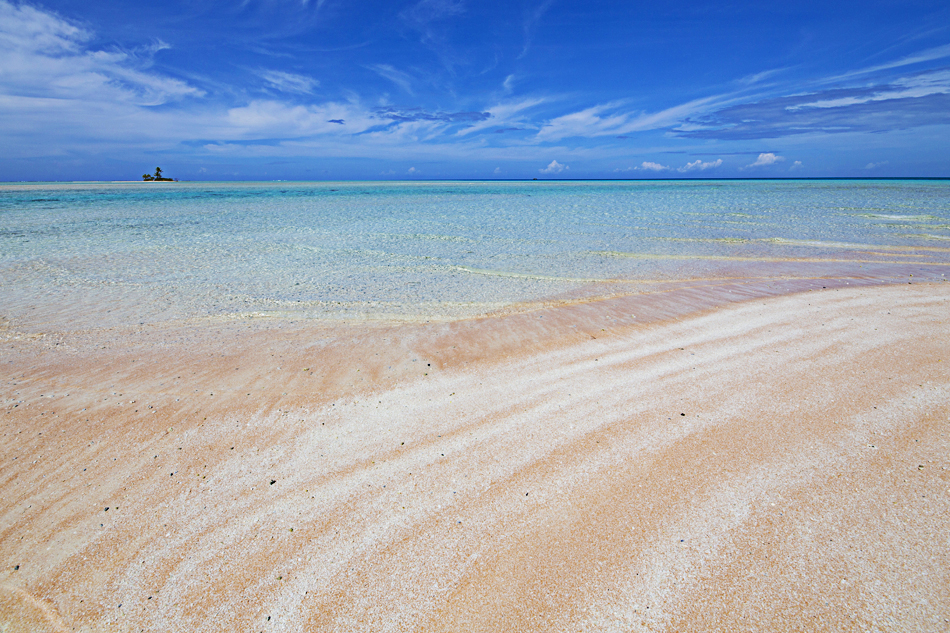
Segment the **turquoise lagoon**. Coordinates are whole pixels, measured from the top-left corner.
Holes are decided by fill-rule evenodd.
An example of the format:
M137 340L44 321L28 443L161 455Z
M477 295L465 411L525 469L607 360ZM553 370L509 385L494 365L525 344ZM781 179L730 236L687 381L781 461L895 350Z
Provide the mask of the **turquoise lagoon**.
M464 182L18 183L0 184L0 316L28 329L73 328L200 319L260 318L420 320L460 318L558 301L637 293L681 283L705 283L723 279L785 280L826 279L874 282L943 281L950 272L950 181L805 180L751 181Z

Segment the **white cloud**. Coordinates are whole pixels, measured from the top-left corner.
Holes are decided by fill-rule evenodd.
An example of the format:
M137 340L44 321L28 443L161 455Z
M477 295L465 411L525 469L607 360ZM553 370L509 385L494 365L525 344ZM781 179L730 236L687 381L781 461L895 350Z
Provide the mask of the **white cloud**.
M801 160L796 160L792 165L789 170L792 171L803 168L803 164Z
M74 54L81 52L81 44L92 37L89 32L64 20L55 14L43 12L27 5L15 5L5 1L0 3L0 41L5 49L25 51L40 52L51 55Z
M552 160L550 164L546 167L539 170L540 173L544 173L553 174L559 173L565 170L569 170L569 166L558 163L557 160Z
M456 134L464 136L487 128L522 124L524 111L541 104L546 100L540 98L533 98L520 101L499 104L487 109L490 117L461 130Z
M493 172L495 175L499 175L501 173L501 169L500 167L496 167Z
M408 174L410 175L414 175L418 173L418 170L414 167L410 167L407 171Z
M618 168L613 171L617 172L646 171L652 171L656 172L670 170L671 168L658 163L647 161L643 161L640 166L627 167L622 169Z
M828 78L824 81L833 82L861 75L925 62L950 57L950 44L939 46L924 50L920 52L894 61L849 72Z
M676 170L682 173L693 171L705 171L705 170L718 167L722 165L722 159L718 159L714 161L704 162L698 158L696 161L690 162Z
M889 100L916 98L937 94L950 94L950 71L940 70L910 77L906 77L895 80L885 88L868 94L828 99L819 99L814 101L787 106L785 109L792 112L808 108L824 109L829 108L837 108ZM900 86L896 90L893 86Z
M513 89L514 85L515 75L510 73L505 79L503 83L503 88L506 93L510 93Z
M746 166L745 168L749 168L773 165L773 164L784 161L784 157L778 156L770 152L768 153L760 153L756 161Z
M161 41L132 52L93 50L89 46L94 34L52 13L45 12L26 5L16 5L0 0L0 93L25 97L53 98L70 101L153 106L188 97L202 96L204 92L185 82L147 70L153 54L169 46Z
M607 110L612 109L612 104L591 107L581 111L554 118L543 125L537 136L541 140L558 140L566 137L587 136L597 136L623 133L619 130L628 122L629 114L604 115Z
M674 126L688 117L707 110L715 103L722 101L720 97L709 97L692 101L654 113L643 113L625 112L618 110L623 104L619 102L603 104L551 119L542 126L537 135L538 140L549 141L572 137L593 137L625 134Z
M282 137L296 137L323 134L331 134L335 135L359 133L384 123L365 110L353 104L337 103L332 102L313 106L292 106L278 101L268 100L257 100L247 105L228 110L226 120L239 138Z
M442 121L421 120L400 122L390 125L388 120L375 121L373 125L387 125L389 126L372 130L361 136L359 140L366 144L382 144L401 149L411 145L418 145L424 143L435 142L443 136L449 124Z
M689 162L684 166L675 169L677 172L684 173L695 171L703 171L721 166L723 162L722 159L705 162L700 159L695 160L697 161ZM649 161L643 161L640 166L614 171L651 171L655 172L668 171L672 170L672 167Z
M879 162L869 162L864 168L868 170L872 170L889 164L887 160Z
M778 69L773 69L746 76L738 80L740 84L749 85L758 83L779 73L784 72L788 68L776 68Z
M260 77L272 87L282 92L302 94L309 94L319 85L319 81L311 77L282 71L270 70L258 72Z

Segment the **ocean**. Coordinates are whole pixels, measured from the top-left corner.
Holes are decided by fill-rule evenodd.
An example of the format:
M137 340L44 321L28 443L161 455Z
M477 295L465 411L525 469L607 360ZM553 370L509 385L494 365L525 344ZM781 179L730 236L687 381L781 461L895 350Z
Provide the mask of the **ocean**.
M26 329L76 329L199 319L268 318L401 321L450 320L546 304L645 292L682 283L699 284L725 279L852 279L858 282L944 281L950 270L950 181L901 180L704 181L68 183L0 183L0 316Z

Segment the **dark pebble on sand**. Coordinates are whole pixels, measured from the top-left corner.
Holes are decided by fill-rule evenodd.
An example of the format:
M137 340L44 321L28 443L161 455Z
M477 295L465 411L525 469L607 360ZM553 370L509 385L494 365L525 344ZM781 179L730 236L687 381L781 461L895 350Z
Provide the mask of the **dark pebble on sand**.
M270 485L274 485L276 482L276 480L270 480Z

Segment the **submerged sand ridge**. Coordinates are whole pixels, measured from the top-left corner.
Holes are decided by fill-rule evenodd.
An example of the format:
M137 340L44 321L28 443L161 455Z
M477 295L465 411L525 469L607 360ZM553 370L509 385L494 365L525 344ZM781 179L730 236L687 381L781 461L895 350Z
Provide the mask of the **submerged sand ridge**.
M0 622L9 628L94 631L607 630L940 630L950 626L950 523L950 291L944 283L834 289L753 299L691 315L622 298L484 319L432 325L321 327L303 322L254 330L237 323L124 333L30 336L4 323L0 369L3 387L0 462Z

